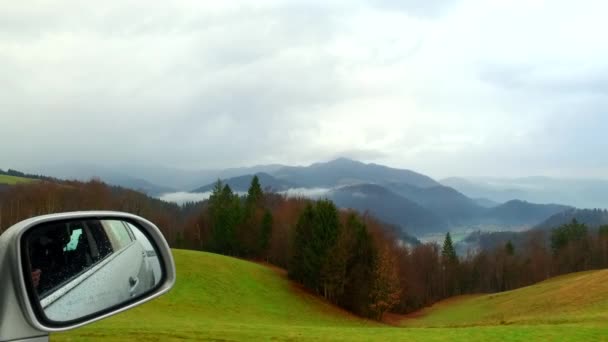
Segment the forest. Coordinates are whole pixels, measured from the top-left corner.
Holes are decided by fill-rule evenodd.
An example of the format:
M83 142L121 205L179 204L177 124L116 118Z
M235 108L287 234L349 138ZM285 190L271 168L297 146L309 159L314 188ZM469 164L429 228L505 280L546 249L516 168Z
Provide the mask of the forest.
M592 230L575 220L548 230L532 230L524 234L516 245L510 241L494 247L457 255L450 234L446 234L443 244L430 243L415 245L402 241L392 227L365 213L338 209L331 201L294 198L263 191L255 176L247 194L241 197L220 181L215 184L211 197L204 202L179 205L165 202L135 191L108 185L96 179L89 182L46 180L6 187L0 190L0 233L15 223L30 217L44 214L80 210L117 210L139 215L155 223L162 231L173 248L208 251L268 263L286 269L290 278L325 299L361 316L380 320L386 312L409 313L448 297L464 294L501 292L533 284L553 276L574 272L608 267L608 225Z

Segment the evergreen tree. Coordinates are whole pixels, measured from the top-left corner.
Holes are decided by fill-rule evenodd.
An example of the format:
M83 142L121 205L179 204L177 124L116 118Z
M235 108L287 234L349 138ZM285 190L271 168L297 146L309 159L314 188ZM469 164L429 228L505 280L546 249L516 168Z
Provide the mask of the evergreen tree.
M339 233L339 217L337 208L330 200L321 200L316 203L315 210L312 238L309 242L310 257L308 261L311 265L312 275L312 279L311 288L321 292L321 271L322 267L327 261L329 251L336 241Z
M552 231L551 240L551 246L555 254L562 248L569 244L570 242L579 241L583 239L587 236L587 229L586 225L579 223L575 218L569 223L561 226L557 228Z
M455 251L451 237L449 231L446 235L444 242L441 256L441 260L443 275L443 294L447 296L452 296L458 292L457 280L456 273L458 265L458 258Z
M238 243L236 237L236 229L241 217L240 201L237 194L236 196L227 184L223 185L221 181L218 180L210 197L209 202L209 210L212 229L212 239L211 246L213 251L220 253L231 255L236 255L238 251Z
M261 226L261 232L259 242L259 249L264 255L269 246L271 236L272 232L273 219L272 214L270 210L266 209L263 216Z
M305 284L310 282L311 274L312 273L311 266L307 259L309 254L309 243L312 238L315 212L314 211L314 207L309 202L300 215L296 224L294 236L293 249L293 253L289 264L288 271L289 277L301 283Z
M239 254L248 257L258 257L264 249L261 245L263 239L269 240L269 237L262 237L262 226L264 217L263 200L264 195L261 188L258 176L253 177L245 199L245 205L242 220L238 226Z
M453 264L457 263L458 260L449 231L446 235L443 246L442 253L442 258L444 263L447 264Z
M263 198L263 192L257 175L254 175L251 182L250 186L248 190L247 199L247 203L248 205L253 207L259 205L260 205L260 203Z
M322 292L321 269L326 262L328 257L328 253L335 243L339 232L339 222L338 211L334 204L328 200L322 200L315 203L314 207L309 204L301 215L296 226L294 245L294 253L291 262L291 276L302 283L307 287L317 292Z
M347 278L341 305L347 309L363 316L371 317L373 314L370 309L374 278L374 266L376 262L377 252L373 239L365 224L355 217L351 224L353 226L356 240L351 259L347 267Z

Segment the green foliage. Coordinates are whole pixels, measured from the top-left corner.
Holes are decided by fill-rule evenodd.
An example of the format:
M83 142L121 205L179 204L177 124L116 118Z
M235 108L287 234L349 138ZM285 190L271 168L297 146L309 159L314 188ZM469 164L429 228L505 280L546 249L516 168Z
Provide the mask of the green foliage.
M290 264L290 276L294 279L301 282L307 287L318 292L322 290L321 271L322 267L326 263L330 249L334 246L338 236L340 227L339 221L338 210L332 202L327 200L317 201L314 205L308 204L300 216L295 230L294 249L294 253Z
M259 250L263 253L268 249L272 233L273 223L273 219L272 214L270 210L266 209L263 216L261 225L261 229L259 241Z
M313 205L308 203L299 217L295 229L295 234L293 246L293 254L291 258L288 270L290 278L302 283L309 282L310 275L313 271L310 266L310 262L307 261L309 252L309 242L312 238L315 212Z
M251 185L250 186L248 190L247 199L247 205L251 207L254 207L260 204L263 198L263 192L257 175L255 175L252 179Z
M598 232L599 235L602 236L608 237L608 225L603 225L599 227Z
M442 253L442 259L445 264L454 264L458 262L458 258L455 251L451 237L449 231L446 235L443 246Z
M583 240L587 235L587 228L585 224L581 224L574 218L571 223L563 225L557 228L552 231L551 240L551 244L552 250L556 253L561 249L569 244L569 243Z
M373 275L375 263L375 250L372 239L365 224L354 214L350 214L341 228L335 244L331 247L321 269L321 280L324 296L333 302L364 317L370 315L370 304L373 299L370 294L374 279Z
M228 184L224 185L218 180L210 197L209 202L209 211L211 222L213 228L212 235L211 249L219 253L231 255L236 255L239 249L238 242L236 235L236 230L237 226L241 221L241 208L239 196L234 194Z
M20 177L16 176L6 175L0 174L0 184L5 184L12 185L22 183L27 183L35 181L34 179Z

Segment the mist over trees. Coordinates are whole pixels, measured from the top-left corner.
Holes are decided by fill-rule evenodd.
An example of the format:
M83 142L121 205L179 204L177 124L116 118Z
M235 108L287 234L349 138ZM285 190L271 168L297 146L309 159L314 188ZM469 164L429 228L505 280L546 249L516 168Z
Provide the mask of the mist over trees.
M109 186L97 180L86 182L47 180L5 187L0 192L0 233L16 222L36 215L77 210L118 210L146 217L160 228L172 247L207 251L267 262L285 269L290 278L333 303L362 316L380 320L386 312L409 313L454 295L505 291L532 284L559 274L608 267L608 226L591 229L575 220L549 230L534 230L518 236L517 243L510 240L459 258L450 234L446 234L443 245L433 243L410 245L401 240L392 227L367 214L338 209L331 201L293 198L263 191L255 176L245 197L235 194L229 186L218 180L208 201L182 205L170 204L135 191Z

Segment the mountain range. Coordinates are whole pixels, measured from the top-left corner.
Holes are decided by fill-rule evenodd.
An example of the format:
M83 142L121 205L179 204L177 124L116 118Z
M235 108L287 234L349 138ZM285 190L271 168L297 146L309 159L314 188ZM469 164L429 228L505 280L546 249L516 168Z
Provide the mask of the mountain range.
M536 204L518 200L511 200L501 204L486 200L482 204L451 187L443 185L429 177L409 170L403 170L341 158L329 162L313 164L307 167L281 167L270 173L257 172L262 187L278 192L285 192L290 189L318 189L312 197L324 197L332 200L340 207L366 211L388 223L394 224L415 235L419 236L432 232L442 232L454 230L487 228L498 229L520 229L532 227L553 215L572 208L568 206L552 204ZM224 180L234 191L246 193L254 173ZM210 183L194 190L194 192L207 192L212 190L214 183ZM303 190L301 195L308 197L307 192Z
M608 208L608 180L540 177L509 178L483 177L471 177L467 178L457 177L448 178L440 180L441 184L451 187L472 198L482 199L501 203L513 199L518 199L538 203L564 203L581 208Z
M368 164L345 158L339 158L334 160L305 166L288 166L277 164L219 170L183 170L164 167L124 165L115 167L79 164L47 166L33 171L61 178L86 180L96 176L109 183L142 191L152 196L181 191L204 194L210 192L218 179L231 186L234 191L246 192L254 175L258 176L264 189L291 195L332 199L339 207L367 211L384 221L419 236L433 232L479 229L491 230L524 229L539 225L553 216L574 209L570 206L555 204L537 204L531 202L546 203L573 203L559 200L569 198L578 203L579 193L588 192L601 204L603 185L602 181L572 182L567 183L575 192L567 196L558 194L558 181L544 177L531 177L508 181L495 178L474 179L462 178L449 178L437 181L426 175L409 170L393 168L372 163ZM599 186L600 191L588 189L595 184Z

